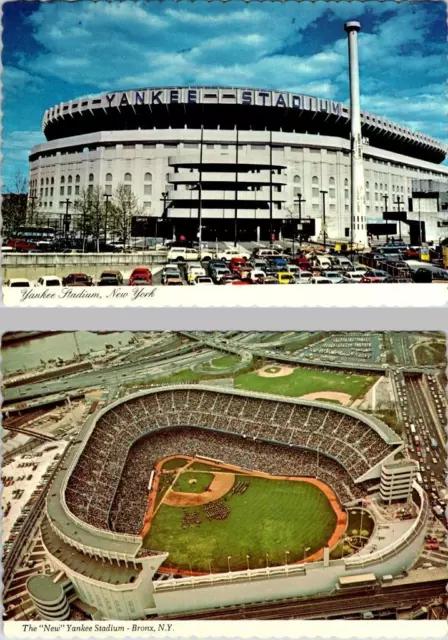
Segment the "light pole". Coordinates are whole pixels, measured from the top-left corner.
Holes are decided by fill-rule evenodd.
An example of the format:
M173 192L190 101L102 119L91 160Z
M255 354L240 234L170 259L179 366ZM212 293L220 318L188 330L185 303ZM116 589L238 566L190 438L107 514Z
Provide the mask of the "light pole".
M324 250L326 250L326 240L327 236L326 231L326 201L325 197L328 192L327 190L319 190L322 195L322 201L323 210L322 208L323 214L323 230L324 246Z
M104 244L106 244L107 240L107 231L108 219L109 203L109 199L112 197L111 194L104 194L105 201L105 214L104 235Z
M311 547L306 547L304 550L304 555L303 560L305 563L306 559L306 555L309 550L310 552Z
M31 200L31 218L29 222L31 226L34 219L35 205L35 201L39 198L35 195L28 196L28 199Z
M250 556L248 555L246 555L247 564L247 568L249 579L251 579L250 574L250 567L249 562Z
M231 569L230 564L231 556L229 556L227 557L228 563L228 569L229 573L231 573Z
M68 227L70 221L70 217L68 213L69 205L70 207L71 202L69 198L68 198L63 202L65 202L66 210L64 218L64 239L67 239Z
M398 195L396 200L394 204L396 204L398 208L398 212L400 215L401 211L401 205L404 204L399 195ZM401 226L401 221L400 216L398 221L399 223L399 237L400 241L402 241Z
M288 574L288 557L290 554L291 553L287 550L285 550L285 557L286 571Z
M384 201L384 210L386 222L386 242L388 245L389 240L388 231L388 200L389 198L387 194L386 193L383 197Z
M306 202L306 200L302 198L302 194L300 192L297 199L293 202L297 202L299 206L299 222L298 229L300 230L299 241L299 245L301 251L302 234L301 236L302 226L302 203Z
M198 234L197 234L199 245L199 250L201 250L202 236L202 185L200 181L196 184L192 185L191 189L198 188Z

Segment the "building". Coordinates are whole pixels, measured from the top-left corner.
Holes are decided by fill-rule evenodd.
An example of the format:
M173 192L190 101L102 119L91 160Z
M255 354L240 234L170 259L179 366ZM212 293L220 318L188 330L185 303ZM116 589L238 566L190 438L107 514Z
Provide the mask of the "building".
M413 460L403 460L383 465L381 472L381 478L380 491L381 499L386 503L390 504L396 501L409 501L411 497L413 489L413 484L418 470L417 463Z
M166 87L106 93L94 98L75 99L50 108L44 114L43 131L48 141L32 148L30 155L30 196L38 196L42 212L57 223L76 198L83 190L98 184L110 195L120 183L137 196L142 211L134 235L154 235L157 221L166 235L197 237L200 217L203 240L251 240L295 233L308 237L322 237L324 216L327 238L340 240L350 238L350 107L337 102L299 94L250 88L220 87ZM383 213L388 199L389 235L399 232L392 214L396 209L406 212L414 180L435 180L448 185L448 167L442 166L448 148L443 143L364 111L361 115L363 142L366 220L353 220L354 233L367 224L367 233L386 235Z
M30 594L42 616L65 616L67 599L76 597L93 610L98 619L140 619L149 616L335 591L340 577L371 573L379 576L398 573L413 564L423 545L429 511L428 496L416 482L412 496L416 516L392 535L376 528L369 543L349 557L330 560L328 546L322 560L238 571L172 577L160 570L170 554L165 551L144 548L141 529L147 508L153 468L149 460L139 469L127 461L130 448L149 437L158 457L167 449L159 450L153 438L161 437L165 448L167 436L181 434L186 425L195 425L212 441L216 436L236 438L246 461L248 444L256 439L266 446L281 446L283 455L296 457L303 451L316 462L316 475L331 484L345 508L361 503L366 511L363 496L367 493L372 500L372 488L377 487L382 466L391 462L404 446L403 441L382 422L355 409L322 403L199 385L167 385L127 396L105 406L90 417L68 449L53 480L41 526L42 543L52 572L46 581L41 578L30 583ZM271 435L285 423L278 414L293 416L300 428L303 445L291 444ZM341 427L321 436L314 430L326 426L327 422ZM337 467L343 481L327 473ZM230 455L234 455L236 440L232 440ZM252 420L262 410L264 419ZM241 417L248 403L249 411ZM62 587L54 584L56 577ZM221 457L227 454L220 448Z

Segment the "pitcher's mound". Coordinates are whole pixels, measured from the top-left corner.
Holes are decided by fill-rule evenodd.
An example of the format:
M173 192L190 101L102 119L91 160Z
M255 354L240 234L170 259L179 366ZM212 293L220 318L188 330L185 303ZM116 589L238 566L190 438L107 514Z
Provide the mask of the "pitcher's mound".
M306 400L323 400L321 401L330 400L334 400L338 401L341 405L347 406L351 404L351 396L348 394L340 392L316 392L307 394L300 397L301 399Z
M294 372L294 368L289 366L285 366L266 366L259 370L257 372L259 376L269 378L282 377L290 375Z

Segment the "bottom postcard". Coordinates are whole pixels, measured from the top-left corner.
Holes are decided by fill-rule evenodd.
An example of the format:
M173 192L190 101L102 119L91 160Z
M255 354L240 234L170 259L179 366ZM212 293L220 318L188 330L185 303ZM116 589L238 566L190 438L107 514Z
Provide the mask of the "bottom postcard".
M3 394L3 591L4 634L16 637L154 636L261 637L299 636L440 637L446 635L448 563L445 472L446 462L446 335L435 332L227 332L25 332L4 334L2 348Z

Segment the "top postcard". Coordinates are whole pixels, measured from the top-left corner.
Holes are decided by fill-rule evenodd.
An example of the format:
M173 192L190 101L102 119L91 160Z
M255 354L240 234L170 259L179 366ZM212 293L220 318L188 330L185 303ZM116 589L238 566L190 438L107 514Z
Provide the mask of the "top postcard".
M446 13L445 3L289 3L125 4L15 2L3 4L3 223L2 270L4 303L10 305L327 306L446 304L447 288L432 285L448 283L448 178L444 84L445 77ZM415 283L425 287L425 295L416 295ZM320 289L316 284L349 285ZM244 289L218 285L252 285ZM309 285L285 289L282 285Z

